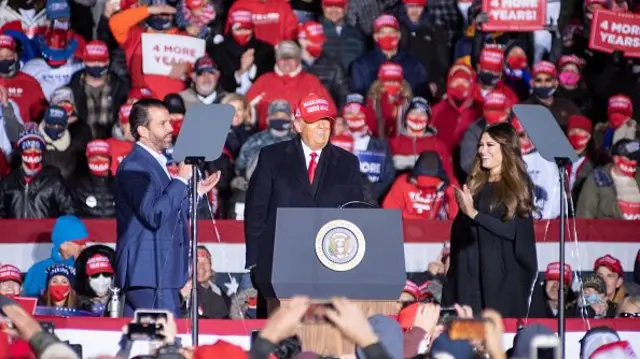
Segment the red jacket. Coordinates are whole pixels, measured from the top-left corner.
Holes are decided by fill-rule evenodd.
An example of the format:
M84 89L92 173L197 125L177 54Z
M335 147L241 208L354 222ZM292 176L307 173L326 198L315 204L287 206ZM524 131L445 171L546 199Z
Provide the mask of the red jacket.
M498 90L504 93L506 97L510 102L511 106L517 104L520 102L518 97L516 93L508 86L503 83L505 82L499 81L496 86L494 90ZM474 99L474 104L479 112L482 113L483 109L484 101L484 97L481 90L481 85L476 83L474 87L473 93Z
M464 107L460 108L455 105L451 99L445 98L433 107L432 114L431 126L437 130L436 137L442 141L447 147L450 153L454 153L455 150L459 145L466 130L483 114L477 110L477 108L472 105L468 107Z
M9 99L13 100L19 107L21 117L24 123L32 121L39 122L43 117L44 110L48 107L48 103L45 97L39 82L32 76L23 72L19 71L13 77L7 78L0 77L0 85L7 89Z
M117 169L119 165L126 156L130 153L133 148L134 143L129 141L119 140L114 138L110 138L106 140L110 144L111 158L111 164L110 168L112 175L115 176Z
M302 97L310 93L314 93L328 100L332 114L336 114L337 110L330 94L315 75L302 71L294 77L284 76L280 76L273 72L266 73L259 77L246 94L250 102L264 92L264 96L256 106L259 130L264 130L267 126L267 113L269 104L276 99L283 99L288 101L294 113L298 102Z
M458 210L458 206L454 196L454 191L451 185L447 186L444 190L440 190L420 188L409 179L409 175L405 173L401 175L396 179L385 198L382 205L383 209L401 209L403 219L442 219L440 220L453 219L457 214Z
M161 75L147 75L143 74L142 34L146 31L138 24L149 16L147 5L142 7L131 8L120 12L112 16L109 22L109 25L114 37L118 42L125 52L127 66L131 77L131 88L149 88L153 93L156 98L163 99L167 94L180 92L186 88L186 84L183 80ZM166 32L166 34L181 34L177 28L173 28Z
M444 169L452 184L458 185L454 172L451 154L445 144L434 135L428 134L422 137L411 137L405 134L401 134L396 137L389 140L389 144L393 157L394 167L400 171L414 168L415 162L423 151L433 151L439 154Z
M238 0L234 2L229 11L230 13L237 9L249 10L253 15L252 17L254 22L256 38L271 44L275 45L284 40L295 40L297 37L297 32L298 20L288 1L282 0ZM225 32L229 31L230 24L228 24Z

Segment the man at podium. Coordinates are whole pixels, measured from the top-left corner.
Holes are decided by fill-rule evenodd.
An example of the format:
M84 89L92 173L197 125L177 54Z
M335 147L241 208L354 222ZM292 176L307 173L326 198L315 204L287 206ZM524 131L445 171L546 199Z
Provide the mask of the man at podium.
M257 273L271 267L270 255L260 255L273 252L277 208L288 207L336 208L352 201L364 201L364 194L358 160L356 156L328 142L335 119L330 111L329 101L314 94L308 94L299 101L295 114L294 127L299 136L293 139L268 146L261 150L255 172L250 181L247 193L244 222L246 239L246 268L251 270L251 276L255 287ZM266 318L266 303L263 296L259 296L257 317ZM301 240L314 240L311 238L301 238Z

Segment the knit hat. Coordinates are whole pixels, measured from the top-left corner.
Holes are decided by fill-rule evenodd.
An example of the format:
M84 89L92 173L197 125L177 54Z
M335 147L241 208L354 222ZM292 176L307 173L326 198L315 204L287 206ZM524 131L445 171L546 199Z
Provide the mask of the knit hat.
M217 66L214 62L210 57L205 55L205 56L201 57L197 59L194 65L194 70L196 74L197 75L201 75L201 74L206 72L210 73L214 73L218 72L218 70Z
M70 8L67 0L48 0L46 4L46 15L49 20L65 19L69 19L71 17Z
M386 62L379 66L378 75L378 79L381 81L396 81L403 82L403 70L402 66L396 63L392 62Z
M289 116L291 116L292 111L290 106L287 100L281 99L275 99L270 104L269 103L267 116L270 117L274 116L275 114L279 112L283 112L287 114Z
M560 276L560 262L551 262L547 267L545 274L545 280L559 280ZM563 274L565 281L565 285L571 285L572 279L572 271L571 266L565 263L564 268Z
M640 161L640 140L638 139L633 140L625 139L621 139L614 144L612 150L612 155L617 156L621 156L626 157L632 160Z
M58 125L66 127L68 122L68 118L67 113L65 109L59 106L54 105L47 108L44 115L44 120L45 124Z
M378 32L381 29L385 27L390 27L396 30L400 30L400 26L398 20L392 15L387 14L383 14L376 18L374 22L374 32Z
M229 359L248 359L249 357L247 353L240 347L222 340L217 340L214 344L210 345L201 345L194 349L193 358L196 359L222 358Z
M414 97L411 101L411 102L406 112L406 114L407 114L413 110L416 109L427 114L430 119L432 112L431 106L428 100L422 97Z
M275 52L276 60L293 58L296 59L300 59L301 55L301 50L299 46L296 42L289 40L284 40L275 46Z
M93 40L86 44L82 57L84 62L109 62L109 51L107 45L103 41L97 40Z
M593 125L590 119L582 115L574 114L568 118L567 130L576 129L581 129L591 134L593 130Z
M524 327L518 331L514 339L513 346L513 352L512 357L523 358L530 358L531 344L534 338L538 335L555 335L553 330L541 324L533 324Z
M179 94L173 93L165 96L164 101L165 105L167 109L170 114L180 114L184 115L186 113L186 109L184 101L182 97Z
M0 34L0 49L8 49L12 51L16 51L16 45L15 40L11 36L4 34Z
M414 282L407 279L404 286L403 291L411 295L416 299L414 300L419 300L420 296L420 291L418 286Z
M594 273L593 273L586 276L583 281L583 288L591 288L595 290L596 292L601 293L606 293L606 284L602 278L596 274Z
M88 259L86 266L86 272L87 276L92 276L96 274L104 273L113 274L114 272L112 265L109 259L105 256L100 254L96 254Z
M95 139L87 143L86 150L86 157L89 158L95 156L101 156L110 157L110 147L109 142L99 139Z
M69 282L73 284L75 277L75 268L71 267L64 264L58 264L54 264L45 270L46 274L46 283L48 283L52 277L57 275L61 275L67 278Z
M431 354L434 355L441 353L445 353L456 359L466 359L474 357L474 353L473 348L469 342L465 340L450 340L448 333L442 333L433 343L431 349Z
M603 266L622 277L624 276L624 272L620 261L616 258L608 254L601 257L596 260L594 264L594 271L596 271L599 267ZM624 156L627 157L629 156Z
M534 63L532 74L534 77L540 74L545 74L555 78L556 76L557 78L557 70L554 64L548 61L541 61L535 64Z
M311 93L301 98L296 109L295 118L299 118L308 123L314 123L320 120L325 119L335 122L334 114L331 112L330 108L329 101L313 93Z
M590 359L592 354L599 348L604 345L609 344L616 342L620 340L618 333L614 330L608 327L596 327L587 331L584 336L580 341L581 346L580 351L580 359Z
M480 56L478 67L480 69L501 73L503 69L504 63L504 51L501 47L493 46L485 46L482 50Z
M303 24L299 25L298 30L298 37L301 39L305 39L313 43L317 44L324 43L327 39L324 33L323 25L314 21L308 21Z
M390 358L403 358L403 333L398 323L387 316L378 314L369 317L368 321L376 335L378 336L380 343ZM356 348L356 358L361 359L367 358L362 348Z
M23 280L22 279L22 274L19 268L15 266L9 264L5 264L0 267L0 282L10 281L14 281L22 284Z
M45 145L45 141L42 135L38 129L37 124L33 123L33 126L25 126L25 129L19 133L19 138L17 142L17 146L23 150L33 147L44 151Z
M53 91L50 97L50 104L57 105L63 102L68 102L75 105L73 90L69 87L60 87Z
M232 29L253 29L254 25L251 12L247 10L241 9L237 9L233 11L228 15L228 22L231 26Z

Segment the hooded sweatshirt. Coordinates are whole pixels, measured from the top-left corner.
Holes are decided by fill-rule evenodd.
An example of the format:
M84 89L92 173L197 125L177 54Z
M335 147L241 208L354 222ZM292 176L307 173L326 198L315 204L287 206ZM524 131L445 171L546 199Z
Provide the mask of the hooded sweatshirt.
M54 225L51 236L53 246L51 250L51 257L38 262L31 266L26 274L23 286L23 295L30 297L39 297L42 293L46 286L46 276L45 269L55 264L63 264L73 268L75 260L73 257L65 259L60 255L60 246L66 242L86 239L88 236L88 232L84 223L77 217L70 215L65 215L58 218Z

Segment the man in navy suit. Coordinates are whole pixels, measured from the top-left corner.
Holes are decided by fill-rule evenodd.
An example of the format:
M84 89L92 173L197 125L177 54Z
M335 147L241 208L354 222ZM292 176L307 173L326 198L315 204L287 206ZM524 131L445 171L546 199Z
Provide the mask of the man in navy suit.
M131 133L137 142L130 154L121 162L116 175L115 198L117 231L116 254L116 286L122 289L125 296L124 314L131 317L138 308L167 309L177 315L181 315L179 292L188 280L189 235L187 228L188 206L188 182L192 171L190 165L181 164L176 178L171 176L166 167L166 159L162 152L171 146L173 129L168 111L163 102L155 99L144 99L135 103L130 114ZM220 175L217 171L198 184L198 193L208 193L217 183Z
M294 126L299 136L293 139L268 146L261 150L255 171L250 180L245 203L246 268L250 269L254 284L256 278L271 275L271 253L273 252L276 215L277 208L288 207L323 207L336 208L350 201L365 201L358 158L352 154L329 143L329 139L334 119L329 109L329 101L314 94L309 94L301 99L295 114ZM260 295L258 306L258 317L266 316L266 305L264 298ZM263 293L268 292L266 288L256 288Z

